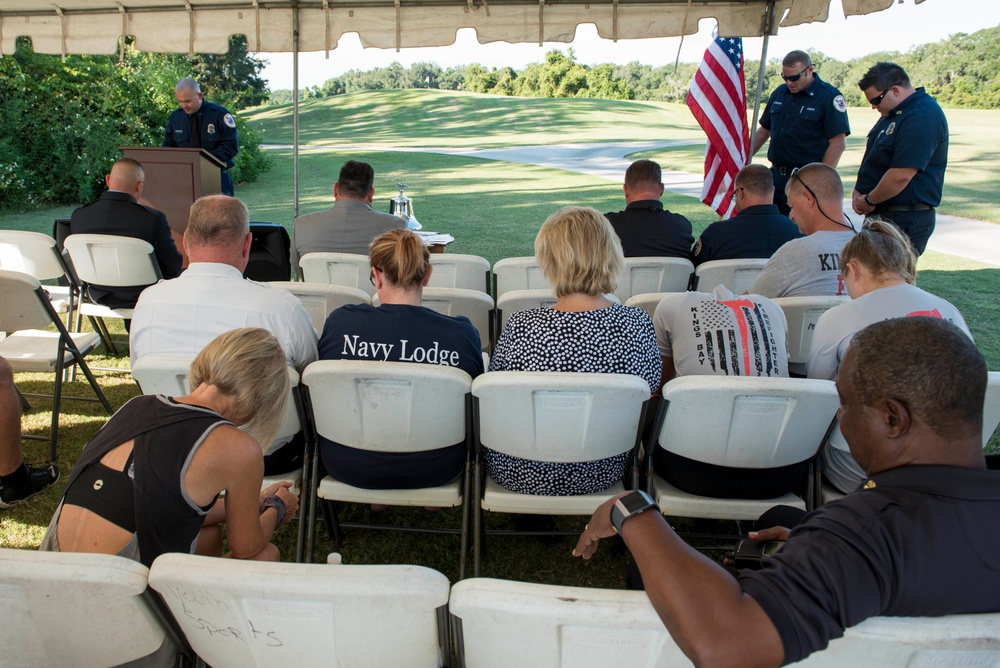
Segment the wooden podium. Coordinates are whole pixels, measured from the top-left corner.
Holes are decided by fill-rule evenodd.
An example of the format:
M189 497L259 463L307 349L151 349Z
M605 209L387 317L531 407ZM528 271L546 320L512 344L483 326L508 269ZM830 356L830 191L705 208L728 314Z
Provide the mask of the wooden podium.
M225 169L225 163L201 148L119 146L125 157L134 159L142 164L145 175L145 183L140 202L165 213L173 233L178 250L184 253L181 238L187 226L191 204L201 196L221 193L221 170ZM186 253L183 264L187 265Z

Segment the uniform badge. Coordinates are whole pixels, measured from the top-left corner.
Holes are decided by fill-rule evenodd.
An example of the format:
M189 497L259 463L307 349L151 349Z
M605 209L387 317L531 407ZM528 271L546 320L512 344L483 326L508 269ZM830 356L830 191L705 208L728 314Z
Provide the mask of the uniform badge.
M702 240L700 236L693 247L692 256L696 256L700 254L702 247Z
M226 113L223 119L224 124L230 128L236 128L236 124L232 114Z
M891 122L886 130L886 135L892 135L894 131L896 124L894 120L893 122Z
M833 100L833 105L836 110L843 113L846 113L847 107L845 99L842 95L837 95Z
M206 132L209 134L215 134L216 130L215 125L213 124L208 124L206 128Z

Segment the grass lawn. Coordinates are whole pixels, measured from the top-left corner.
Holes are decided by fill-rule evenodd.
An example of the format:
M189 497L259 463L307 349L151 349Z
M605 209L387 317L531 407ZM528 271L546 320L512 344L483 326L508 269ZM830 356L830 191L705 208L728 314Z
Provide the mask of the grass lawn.
M533 254L533 238L544 219L562 205L586 204L605 212L624 208L620 185L580 174L525 165L429 153L391 152L391 146L501 145L610 140L643 140L651 137L692 138L693 123L682 106L583 100L533 100L429 91L396 91L345 96L303 104L304 141L318 145L377 143L387 149L356 152L318 148L300 152L301 214L328 207L332 200L331 189L340 166L348 157L369 162L376 168L376 207L385 211L396 182L408 182L416 214L426 229L450 233L457 237L449 252L479 254L493 263L504 257ZM604 546L591 563L570 558L571 538L545 542L525 538L489 537L482 571L485 576L585 586L622 587L625 554ZM1000 291L1000 269L929 251L920 261L919 285L951 301L963 312L991 369L1000 369L1000 339L995 332L1000 313L995 297ZM351 531L340 550L346 563L417 563L436 568L453 580L458 576L458 537ZM259 183L238 185L236 194L248 204L252 220L276 222L291 227L293 216L291 150L275 150L275 168ZM17 508L0 512L0 543L8 547L37 548L63 486L58 485ZM66 402L61 421L58 464L67 475L85 443L106 420L99 405ZM954 156L962 145L973 162L987 159L987 149L976 148L971 129L993 123L991 112L962 112L952 124ZM53 218L70 214L74 206L0 215L0 227L51 233ZM268 143L290 142L287 108L253 111L250 116L261 121ZM384 515L384 522L411 521L457 527L457 510L446 510L432 515L420 509L392 509ZM716 218L698 200L667 194L667 206L691 219L697 233ZM116 408L138 391L125 374L102 374L101 382ZM47 435L50 401L33 398L34 409L23 416L24 433ZM666 165L699 170L700 149L656 153ZM17 381L24 391L52 390L49 377L18 373ZM295 525L283 526L276 537L285 560L294 556ZM45 462L47 443L26 441L25 457L31 463ZM976 192L971 181L964 186L979 198L967 205L987 207L996 196L991 188ZM364 520L370 512L359 506L349 506L341 519ZM127 358L95 357L92 365L126 367ZM321 533L316 553L318 561L335 548ZM89 396L90 390L84 381L68 384L66 392ZM985 167L981 177L996 183L996 164ZM583 519L559 519L564 528L582 527ZM507 519L490 517L489 527L508 527ZM1000 451L996 434L990 450ZM966 173L953 166L948 176ZM111 324L124 339L121 324ZM869 125L856 119L855 128Z

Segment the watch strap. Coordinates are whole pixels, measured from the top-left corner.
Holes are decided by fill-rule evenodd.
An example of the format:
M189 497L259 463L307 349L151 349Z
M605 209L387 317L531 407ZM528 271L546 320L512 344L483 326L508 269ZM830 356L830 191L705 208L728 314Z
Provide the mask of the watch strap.
M659 510L659 508L649 495L642 491L633 491L618 498L611 508L610 518L612 526L616 533L621 533L623 523L629 518L642 513L652 508Z

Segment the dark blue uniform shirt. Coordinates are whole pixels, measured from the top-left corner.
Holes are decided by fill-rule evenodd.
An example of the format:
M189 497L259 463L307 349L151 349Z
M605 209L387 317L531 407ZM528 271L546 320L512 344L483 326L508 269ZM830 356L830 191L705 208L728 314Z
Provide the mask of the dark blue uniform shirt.
M867 146L858 174L856 188L861 193L870 193L890 168L914 168L918 170L908 185L897 196L877 203L881 206L900 206L922 204L937 207L941 201L944 176L947 160L949 131L945 115L935 100L921 87L876 123L867 137Z
M691 246L694 240L690 221L684 216L665 210L660 200L642 200L629 203L624 211L605 214L619 238L625 257L677 257L691 259Z
M779 213L777 206L773 204L749 206L730 219L713 223L706 228L696 243L693 250L693 262L696 266L701 263L713 260L759 258L770 258L776 250L788 241L802 236L794 222L789 218Z
M227 109L214 103L203 101L201 107L194 115L198 120L201 147L224 163L227 170L233 167L234 159L239 149L238 139L235 120ZM171 147L192 148L190 116L178 107L170 116L167 123L163 147ZM229 195L233 194L232 182L228 170L222 173L222 192Z
M839 90L814 75L814 80L806 90L793 95L783 83L772 92L760 119L760 125L771 133L767 157L777 167L800 167L810 163L822 161L831 137L843 134L851 134L844 100Z

